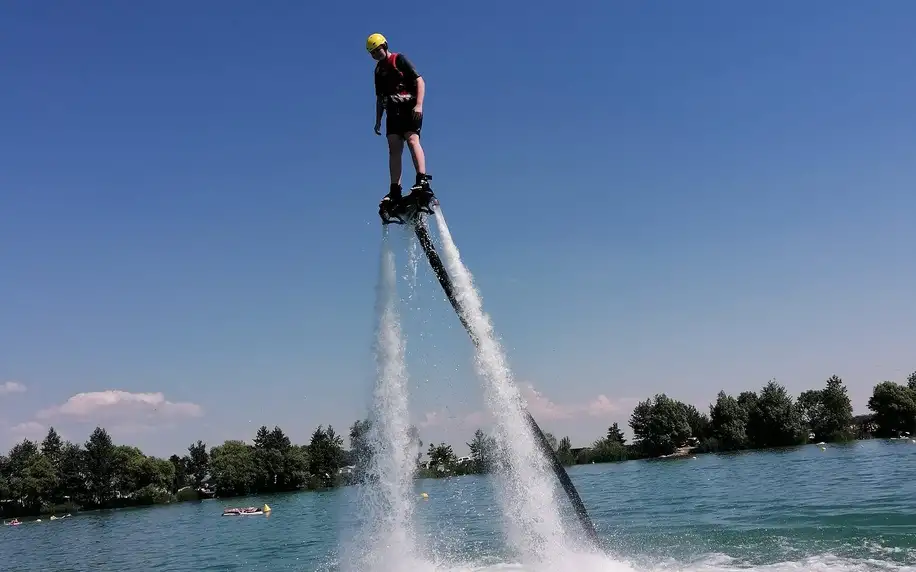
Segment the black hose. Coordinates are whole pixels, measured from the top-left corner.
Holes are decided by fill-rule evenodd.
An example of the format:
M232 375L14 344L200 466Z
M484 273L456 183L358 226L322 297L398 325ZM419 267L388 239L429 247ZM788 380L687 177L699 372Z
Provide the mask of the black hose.
M542 453L551 461L553 471L565 491L588 538L597 546L598 536L596 531L582 500L558 456L549 443L531 414L526 409L525 413L528 424ZM449 276L430 238L425 222L421 217L417 216L413 225L417 236L434 272L438 279L446 295L475 346L479 346L479 342L463 314L459 303L454 293L454 289Z

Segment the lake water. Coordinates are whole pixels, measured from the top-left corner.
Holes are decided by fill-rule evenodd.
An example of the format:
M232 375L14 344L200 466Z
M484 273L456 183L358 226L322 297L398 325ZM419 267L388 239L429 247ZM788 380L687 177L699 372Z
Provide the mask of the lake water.
M701 455L694 459L647 461L573 467L569 470L610 553L607 557L573 558L549 569L574 572L683 570L693 572L737 570L798 571L916 570L916 444L903 440L875 440L826 447L809 446L778 452ZM338 570L360 514L352 487L332 491L209 501L150 508L81 514L66 520L35 522L0 529L0 571L285 571ZM501 518L490 479L475 477L417 481L416 525L422 557L420 564L389 563L388 570L534 570L530 565L517 563L503 546ZM220 517L223 506L259 505L266 502L274 509L270 516ZM418 497L421 491L429 493L428 501Z

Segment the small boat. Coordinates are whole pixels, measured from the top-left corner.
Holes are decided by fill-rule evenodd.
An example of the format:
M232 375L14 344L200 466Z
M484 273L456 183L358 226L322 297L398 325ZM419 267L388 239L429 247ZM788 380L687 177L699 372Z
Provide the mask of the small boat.
M266 504L261 507L230 508L224 509L222 516L237 516L262 515L271 512L271 508Z
M10 521L3 523L7 526L18 526L22 524L17 518L15 518Z

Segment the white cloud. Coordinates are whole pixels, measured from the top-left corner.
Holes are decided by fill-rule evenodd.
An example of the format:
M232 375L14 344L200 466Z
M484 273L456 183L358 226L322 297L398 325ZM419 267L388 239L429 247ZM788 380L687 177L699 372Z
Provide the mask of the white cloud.
M10 432L20 437L35 439L43 437L46 433L46 429L44 425L35 421L29 421L27 422L20 423L10 428Z
M583 402L561 404L553 401L534 388L533 384L528 383L520 387L520 392L526 403L528 411L539 421L577 420L584 416L594 418L610 418L632 408L639 400L631 398L612 399L602 394ZM481 427L493 420L489 412L477 411L461 416L449 413L444 409L424 413L424 418L418 423L419 427L449 426L453 427L474 428Z
M6 381L0 385L0 395L3 395L15 393L21 393L26 391L26 386L18 381Z
M202 416L203 412L199 405L188 402L173 402L166 400L162 392L136 393L119 390L107 390L103 391L77 393L63 403L40 411L36 415L36 419L68 419L80 421L139 424L169 421Z
M607 417L621 411L626 407L631 407L635 400L628 398L613 400L602 394L584 402L560 404L553 401L537 390L529 383L521 388L521 392L527 403L527 408L536 419L542 419L550 421L557 420L571 419L585 415L591 417Z

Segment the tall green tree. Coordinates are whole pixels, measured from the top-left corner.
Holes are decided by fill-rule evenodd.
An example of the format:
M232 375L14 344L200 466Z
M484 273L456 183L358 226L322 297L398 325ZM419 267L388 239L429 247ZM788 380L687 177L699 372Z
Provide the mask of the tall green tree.
M105 506L114 496L113 488L115 471L114 460L115 448L109 433L103 428L97 426L90 436L84 447L84 451L87 486L90 502L97 506Z
M188 472L188 466L190 460L188 456L182 457L175 454L170 456L169 461L172 465L174 478L171 487L172 492L176 492L188 485L189 481Z
M821 390L820 397L823 409L823 416L815 427L815 434L826 440L832 441L847 440L852 438L853 424L853 408L847 390L840 377L833 375L826 382L825 387Z
M556 438L552 433L548 432L544 432L544 436L552 451L556 453L558 446L558 442Z
M892 381L885 381L876 385L868 402L868 409L874 412L873 421L877 426L876 435L880 437L889 437L896 436L904 432L916 433L916 390Z
M41 446L41 453L49 462L54 474L55 487L49 492L50 502L57 503L62 501L64 495L60 478L60 474L63 446L63 441L55 429L51 426Z
M484 473L493 470L496 451L496 445L495 438L486 434L479 427L475 432L473 440L467 444L470 450L472 461L472 471L478 473Z
M617 422L614 422L609 428L607 432L606 439L610 442L615 442L620 444L625 445L626 440L623 431L619 427Z
M255 492L255 484L257 477L257 468L253 447L239 440L229 440L220 445L212 448L210 452L211 479L221 496L245 495Z
M285 469L285 454L291 445L290 441L278 426L272 431L268 430L266 426L260 426L253 441L255 460L258 471L255 478L257 490L272 492L285 489L286 474Z
M190 445L188 448L189 455L188 456L189 460L187 469L189 474L193 480L193 485L195 489L200 489L205 481L210 469L209 465L210 461L206 446L200 439L194 444Z
M740 450L748 446L748 440L746 429L749 413L737 400L723 391L719 391L716 402L710 406L710 431L712 436L716 441L718 449L724 451ZM752 400L745 398L745 404L755 403L756 399Z
M556 454L562 465L567 466L575 464L576 457L572 452L572 446L570 438L568 436L564 436L560 441L556 449Z
M370 431L372 427L370 420L366 419L357 420L350 426L349 436L351 456L350 460L354 467L354 480L361 481L365 479L372 461L372 448L369 440Z
M646 456L653 456L671 454L691 436L691 429L685 407L682 403L669 397L663 393L639 403L631 414L630 425L634 433L635 443Z
M802 415L791 396L781 384L772 379L762 389L749 412L747 427L747 433L751 445L757 448L763 448L789 446L801 444L807 441L807 429Z
M78 443L67 442L62 446L59 474L59 481L62 500L81 505L89 504L91 496L88 486L88 479L87 454Z
M430 444L427 454L430 460L430 469L435 470L448 472L452 471L457 461L457 457L453 451L451 446L443 442L438 445Z
M324 488L332 486L336 481L343 458L343 442L330 424L326 430L320 425L313 433L308 447L309 471L316 487Z
M691 436L701 440L707 439L710 435L711 429L711 422L709 417L705 414L700 412L694 405L678 402L683 410L685 417L690 428Z
M845 386L839 376L833 375L827 381L824 389L803 391L800 396L797 404L808 427L815 435L817 439L831 442L850 439L854 436L852 405Z

